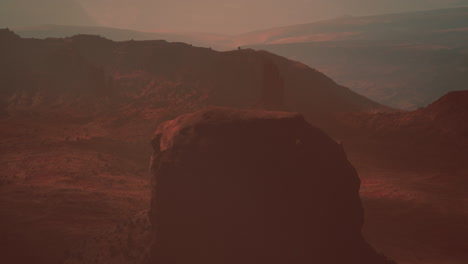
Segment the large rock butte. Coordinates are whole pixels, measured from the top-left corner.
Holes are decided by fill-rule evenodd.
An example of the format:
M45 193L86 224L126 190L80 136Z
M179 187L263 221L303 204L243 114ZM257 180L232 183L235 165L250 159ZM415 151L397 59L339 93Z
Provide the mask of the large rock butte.
M341 145L304 120L301 115L293 113L239 110L220 108L208 108L197 112L184 115L160 125L152 142L154 150L151 164L153 191L150 215L152 226L151 263L167 264L242 264L305 263L309 264L346 263L366 264L387 263L384 257L378 254L366 243L361 234L363 222L363 211L359 195L360 180L354 168L348 161Z

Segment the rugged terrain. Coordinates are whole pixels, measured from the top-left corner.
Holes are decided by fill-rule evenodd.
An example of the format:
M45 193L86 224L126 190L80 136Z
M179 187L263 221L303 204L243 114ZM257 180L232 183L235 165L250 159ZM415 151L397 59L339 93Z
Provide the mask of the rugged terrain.
M1 62L0 60L1 84L0 102L1 116L1 178L2 241L6 253L11 262L27 263L34 259L46 263L59 263L65 259L69 250L88 238L110 229L117 223L148 207L149 181L147 174L151 134L161 122L208 105L217 105L247 108L282 109L296 109L310 114L310 118L329 117L340 112L388 109L335 83L324 75L302 64L265 52L246 50L227 52L217 52L207 48L196 48L186 44L161 41L141 41L115 42L95 36L76 36L71 38L42 40L22 39L9 30L1 30L0 34Z
M467 89L468 85L467 44L468 8L457 8L368 16L347 16L312 23L273 28L236 35L227 35L184 33L156 33L97 27L47 25L26 27L14 29L20 36L40 38L55 37L69 37L79 33L96 34L115 40L127 40L162 39L185 42L200 46L223 50L231 50L240 47L250 47L269 51L306 64L324 73L340 84L350 88L354 91L382 104L397 108L410 110L426 106L448 92Z
M465 163L468 159L468 137L466 121L468 110L468 91L450 92L427 107L408 112L348 115L343 119L347 128L342 128L340 133L351 162L357 169L362 180L361 194L366 212L365 234L371 243L390 256L394 256L401 263L462 263L468 260L464 249L468 247L466 239L468 228L466 224L468 220L468 195L465 187L468 183L468 167ZM391 243L392 238L398 240ZM387 227L379 231L382 226Z
M22 39L9 30L1 30L0 35L3 59L0 63L2 88L0 102L0 112L10 117L31 115L35 118L75 119L90 123L88 129L104 135L121 136L146 135L156 128L145 121L157 122L209 105L214 105L251 108L283 109L305 113L309 118L326 119L337 113L388 109L340 85L321 73L300 63L264 51L242 50L219 52L206 48L198 48L182 43L169 43L165 41L137 41L115 42L97 36L79 35L72 38L39 40L33 39ZM131 131L120 131L131 126Z
M343 142L344 149L362 179L361 194L365 211L364 235L376 249L402 263L466 264L467 208L466 180L467 170L466 126L466 92L452 93L426 108L409 112L396 112L355 93L305 65L270 53L245 50L222 52L162 41L138 41L116 42L94 36L77 36L69 38L40 40L22 39L10 31L2 30L0 34L0 109L1 121L0 174L1 232L2 253L10 263L60 263L67 259L72 263L92 263L99 255L114 256L129 262L142 250L133 243L133 238L149 239L139 235L147 231L147 220L143 211L149 207L150 191L148 168L151 135L158 125L179 115L197 110L209 105L302 112L310 121ZM114 243L129 245L130 251L120 252ZM82 249L91 248L104 248L101 252Z

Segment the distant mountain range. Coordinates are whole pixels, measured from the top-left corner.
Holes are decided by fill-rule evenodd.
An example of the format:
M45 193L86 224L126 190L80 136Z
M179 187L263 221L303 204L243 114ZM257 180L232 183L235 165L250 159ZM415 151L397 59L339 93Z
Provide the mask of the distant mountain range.
M237 35L230 35L183 32L148 32L108 27L62 25L51 23L42 25L22 27L13 27L14 31L21 36L28 38L66 37L78 34L97 34L116 41L135 39L136 40L152 40L165 37L169 41L185 41L191 44L197 44L203 46L212 46L221 49L232 49L241 46L326 42L359 41L371 41L392 44L398 43L405 44L423 43L451 47L460 47L468 44L468 37L465 33L468 29L468 8L456 8L404 13L360 17L346 16L334 19L306 24L288 26L256 31ZM195 39L199 43L192 43Z
M366 17L350 17L310 24L281 28L247 34L239 37L240 43L263 43L251 46L256 49L262 49L303 62L314 67L330 76L338 82L347 86L357 92L384 104L398 108L409 109L425 106L450 91L467 89L468 85L468 59L467 55L468 39L468 8L451 9L422 12Z
M380 15L374 16L367 16L357 17L349 16L307 24L289 26L258 31L244 34L236 36L235 40L239 45L260 44L280 44L337 41L378 41L391 43L396 41L417 42L429 42L432 44L447 45L451 47L456 46L460 46L468 43L468 36L457 39L465 34L461 33L465 31L468 25L467 19L468 8L453 8L448 9Z
M156 33L99 27L67 26L54 25L18 28L14 31L26 38L66 37L78 34L88 34L99 35L117 41L163 39L174 42L186 42L196 46L209 47L220 50L228 50L243 47L265 50L302 62L326 74L341 84L380 103L402 109L413 109L425 106L450 91L461 90L468 88L468 50L468 7L439 10L360 17L347 17L307 24L276 28L232 36L211 34L179 33Z
M59 38L70 37L81 34L94 35L98 35L109 39L115 41L140 40L164 40L172 42L183 42L202 47L210 47L222 50L230 49L232 45L227 37L223 35L194 33L179 33L147 32L106 27L90 26L80 26L58 25L51 24L47 25L23 27L14 28L15 33L24 38L36 38L40 39L51 38Z
M212 32L228 34L237 34L260 29L313 22L348 15L359 16L377 14L406 12L411 11L459 7L468 4L468 0L381 0L377 1L367 0L265 0L239 0L235 1L229 0L199 0L195 1L183 0L66 0L65 2L73 1L81 6L92 19L96 21L96 25L120 28L127 28L145 31L159 31L163 30L199 32ZM17 0L23 2L40 2L42 6L48 6L57 7L56 0ZM55 24L71 24L62 22L55 22ZM24 5L26 9L28 5Z

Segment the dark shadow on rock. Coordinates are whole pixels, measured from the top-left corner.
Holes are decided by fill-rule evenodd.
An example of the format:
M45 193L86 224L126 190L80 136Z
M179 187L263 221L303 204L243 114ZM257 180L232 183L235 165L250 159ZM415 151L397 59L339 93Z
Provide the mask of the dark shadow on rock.
M294 113L236 110L224 108L209 108L163 123L156 131L153 142L154 152L151 164L153 191L150 219L152 226L151 263L166 264L279 263L353 263L360 264L392 263L377 253L362 239L363 211L359 194L360 181L354 168L348 161L341 145L305 121L301 115Z

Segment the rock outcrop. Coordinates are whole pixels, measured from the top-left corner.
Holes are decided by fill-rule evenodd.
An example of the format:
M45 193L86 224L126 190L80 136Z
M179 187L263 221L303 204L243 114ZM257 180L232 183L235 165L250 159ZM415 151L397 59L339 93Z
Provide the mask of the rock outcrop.
M324 264L346 263L367 264L390 263L386 258L376 253L365 241L361 235L363 212L359 195L360 180L354 168L348 161L341 145L304 120L301 115L294 113L239 110L223 108L208 108L197 112L184 115L160 125L152 142L154 150L151 167L153 192L150 216L152 226L151 263L166 264L202 264L317 263Z

